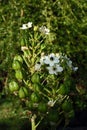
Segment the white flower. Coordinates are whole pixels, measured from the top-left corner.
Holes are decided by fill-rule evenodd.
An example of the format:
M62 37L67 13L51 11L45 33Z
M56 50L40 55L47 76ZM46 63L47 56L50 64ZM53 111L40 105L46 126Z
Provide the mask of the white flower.
M59 58L54 55L56 54L52 53L49 55L44 57L44 61L42 61L46 64L51 65L49 66L54 66L55 63L59 63Z
M47 56L45 56L40 59L42 60L44 64L49 64L49 57Z
M44 33L48 35L50 31L49 29L45 28Z
M72 68L72 61L70 59L70 57L69 59L66 55L62 57L64 62L64 60L65 60L68 66L68 67Z
M59 53L57 53L55 54L58 59L62 58L61 57L61 54Z
M73 71L77 71L78 69L78 67L73 67L73 69L72 67Z
M41 66L40 62L39 62L35 64L35 69L36 71L40 70Z
M47 67L47 70L49 70L49 74L53 74L57 75L57 68L53 66L49 66L51 67Z
M56 101L50 100L49 102L48 100L48 104L47 102L48 106L53 107Z
M57 71L58 72L62 72L63 71L63 67L59 66L60 65L56 65Z
M73 61L69 60L68 59L67 64L71 69L72 67L72 62Z
M27 29L28 29L28 28L27 24L23 24L22 27L19 28L23 30Z
M46 67L47 69L48 71L49 69L49 74L53 74L57 75L59 73L57 72L62 72L63 70L64 69L60 66L56 64L53 66Z
M40 61L40 62L43 66L44 63L44 59L45 61L46 56L41 56Z
M32 22L28 22L27 24L28 28L31 28L32 26Z
M23 24L21 28L20 26L20 29L24 30L32 27L32 22L28 22L27 24Z
M39 29L40 32L48 35L50 31L49 29L44 26L41 26Z

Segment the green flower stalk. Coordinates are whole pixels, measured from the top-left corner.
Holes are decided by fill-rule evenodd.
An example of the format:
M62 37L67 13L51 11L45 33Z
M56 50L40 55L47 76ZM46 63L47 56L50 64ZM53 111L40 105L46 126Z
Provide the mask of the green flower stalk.
M45 26L41 26L41 27L34 26L32 22L28 22L27 24L23 24L21 28L19 29L24 32L22 37L21 52L22 52L21 56L16 55L14 58L12 65L15 75L16 80L13 82L16 87L13 89L10 82L9 85L9 89L11 92L16 91L16 95L20 100L20 101L25 103L25 109L30 111L33 115L30 117L32 130L36 130L37 126L41 123L42 119L44 119L51 124L55 124L55 126L61 122L63 117L67 118L66 114L67 107L65 106L66 108L62 107L64 103L64 101L68 100L70 98L69 95L72 85L71 86L71 82L72 81L68 82L69 78L64 78L66 77L70 77L72 73L76 71L79 67L74 67L72 62L71 59L66 56L66 54L59 52L50 52L48 48L50 47L51 39L47 38L51 35L51 31ZM69 114L72 110L74 114L73 106L68 108L68 109ZM18 86L17 88L16 82L18 82ZM71 104L71 102L73 101L69 100ZM54 113L52 116L52 112ZM38 122L36 125L36 121Z

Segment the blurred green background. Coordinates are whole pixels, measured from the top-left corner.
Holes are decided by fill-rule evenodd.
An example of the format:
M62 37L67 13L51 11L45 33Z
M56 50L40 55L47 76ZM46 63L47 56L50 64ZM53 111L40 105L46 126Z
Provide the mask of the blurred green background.
M7 98L5 95L6 92L4 88L6 88L7 84L8 78L12 78L13 73L11 68L13 57L16 53L20 53L20 27L23 23L32 22L36 25L42 26L43 25L47 26L51 31L53 35L52 46L53 46L51 51L56 52L60 52L58 51L64 52L71 58L75 66L78 66L78 70L75 76L75 80L80 84L86 88L87 84L87 12L87 1L85 0L35 0L0 0L0 100L2 101L0 104L3 104L3 101L7 102L6 100L2 100ZM0 117L3 113L7 113L2 110L4 110L1 106L0 110L1 108L2 113L0 111ZM18 130L16 129L14 128L14 130ZM5 108L7 109L6 105Z

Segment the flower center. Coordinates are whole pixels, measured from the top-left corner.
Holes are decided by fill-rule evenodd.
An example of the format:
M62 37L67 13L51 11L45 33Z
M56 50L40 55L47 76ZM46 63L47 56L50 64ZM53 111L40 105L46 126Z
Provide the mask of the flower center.
M39 61L36 63L40 65L41 64Z
M53 61L54 59L54 57L50 57L50 60Z
M53 67L53 71L56 71L56 67Z

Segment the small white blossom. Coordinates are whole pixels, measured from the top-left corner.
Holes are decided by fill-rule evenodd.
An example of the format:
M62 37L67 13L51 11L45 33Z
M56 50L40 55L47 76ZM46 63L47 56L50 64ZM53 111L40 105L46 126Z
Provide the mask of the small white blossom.
M39 29L40 32L48 35L50 31L49 29L44 26L41 26Z
M47 104L49 105L47 106L53 107L55 103L55 101L51 100L50 101L49 100Z
M55 54L58 59L62 58L61 57L61 54L59 53L57 53Z
M32 27L32 22L28 22L27 24L23 24L21 28L20 26L20 29L25 30Z
M55 66L51 66L47 67L47 70L49 70L49 74L53 74L58 75L58 72L62 72L63 70L63 68L57 64L53 65Z
M72 67L73 71L77 71L78 69L78 67L73 67L73 69Z
M66 62L68 66L68 67L72 68L72 61L70 59L70 57L69 59L66 55L62 57L64 62L65 59L66 61Z
M28 28L31 28L32 26L32 22L28 22L27 24Z
M49 74L53 74L57 75L57 68L53 66L49 66L48 68L47 66L47 70L49 70Z
M35 64L35 69L36 71L40 70L41 66L41 64L39 62Z
M62 72L63 71L63 67L59 66L60 65L56 65L57 71L58 72Z
M40 61L40 62L43 66L44 63L44 59L45 61L46 56L41 56Z
M28 47L24 46L22 46L21 49L22 51L27 50L28 50Z
M49 64L49 57L48 56L44 56L43 58L42 56L43 63L45 64Z
M48 35L50 31L49 29L45 28L44 33Z
M23 30L27 29L28 29L28 28L27 24L23 24L22 27L19 28Z
M71 69L72 67L72 61L70 59L68 62L67 60L67 64Z
M49 55L44 57L44 63L49 65L50 66L54 66L55 63L59 63L59 58L54 55L56 54L52 53Z

